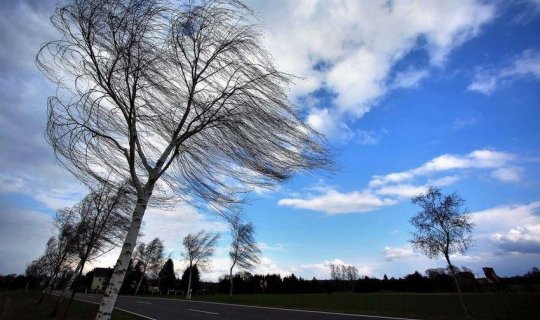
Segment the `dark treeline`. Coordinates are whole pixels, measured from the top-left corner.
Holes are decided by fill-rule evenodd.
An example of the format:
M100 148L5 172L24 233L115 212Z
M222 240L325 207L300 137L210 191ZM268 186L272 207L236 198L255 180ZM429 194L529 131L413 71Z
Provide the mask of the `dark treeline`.
M420 293L443 292L455 292L455 281L445 268L427 269L424 276L417 271L402 278L389 278L385 275L382 279L366 277L361 277L354 280L330 280L304 279L293 274L282 278L280 275L253 275L246 272L237 274L233 277L234 289L236 293L243 294L266 293L329 293L343 291L351 291L361 293L388 292L411 292ZM463 291L470 292L488 291L498 289L510 290L518 285L528 291L538 291L540 286L540 272L537 267L521 276L503 278L500 286L490 285L483 279L476 279L471 271L463 270L458 274ZM217 292L225 294L229 292L230 281L228 276L224 276L219 279Z
M293 275L282 277L276 274L268 275L253 275L247 272L237 273L233 278L235 293L242 294L267 293L328 293L344 291L351 291L361 293L386 292L451 292L455 290L453 280L445 268L427 269L423 276L418 271L401 278L389 278L385 275L382 279L366 277L361 277L355 280L329 280L305 279ZM516 289L534 292L540 290L540 270L535 267L523 275L502 278L502 284L498 287L487 284L484 279L475 279L471 272L465 270L460 272L460 281L464 291L471 292L478 292L498 289L507 290L512 290ZM178 278L174 275L172 261L164 263L158 277L148 279L142 283L141 293L151 293L153 288L160 288L154 293L167 294L168 290L178 290L183 292L187 291L187 282L188 268L184 271L182 277ZM45 285L45 280L28 275L9 274L11 275L0 275L0 290L16 290L21 289L36 290L43 289ZM197 294L228 293L230 284L228 276L220 277L218 284L205 283L200 281L200 273L195 266L192 280L193 292ZM133 294L136 286L142 274L140 264L130 264L124 283L121 290L121 294ZM77 291L82 292L89 290L94 273L90 271L79 278ZM60 288L65 286L71 275L69 271L60 275L55 287Z

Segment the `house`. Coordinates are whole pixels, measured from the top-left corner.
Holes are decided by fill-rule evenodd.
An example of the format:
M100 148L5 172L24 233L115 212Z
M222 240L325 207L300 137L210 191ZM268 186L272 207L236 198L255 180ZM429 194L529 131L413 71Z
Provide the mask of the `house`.
M103 292L108 284L111 277L113 273L114 268L95 268L93 271L93 277L91 285L90 290L96 292Z

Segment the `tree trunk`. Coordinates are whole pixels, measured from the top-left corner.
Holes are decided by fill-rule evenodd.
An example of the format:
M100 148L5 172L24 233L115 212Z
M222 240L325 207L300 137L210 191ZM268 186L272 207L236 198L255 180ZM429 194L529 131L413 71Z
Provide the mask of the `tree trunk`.
M143 270L142 274L135 291L134 295L136 296L138 294L143 278L144 280L146 269L146 265Z
M62 293L57 301L53 310L50 315L51 317L55 317L61 304L65 298L69 289L73 284L78 276L82 267L82 260L80 260L69 281L65 288L63 289Z
M233 293L233 275L232 271L233 273L234 264L233 264L230 269L230 275L229 273L230 279L230 285L229 296L232 297Z
M146 210L151 190L142 197L139 195L126 237L119 257L117 261L111 278L100 304L98 312L96 316L96 320L109 320L113 311L116 300L124 279L127 269L134 250L144 214Z
M451 263L448 255L446 253L445 256L447 262L450 269L450 271L455 281L455 282L459 295L462 306L468 320L470 317L470 315L463 299L463 297L461 289L456 274L454 270L454 266Z
M191 263L190 265L190 269L188 281L188 285L187 290L186 299L190 300L191 298L191 289L192 275L192 271L193 269Z
M81 263L80 268L77 276L71 285L76 288L78 284L78 280L82 275L82 274L89 252L85 258L81 260L80 265ZM70 298L63 314L62 319L66 319L68 312L73 301L76 293L76 290L72 290L71 293ZM64 297L60 298L63 299L63 298Z
M45 290L42 293L39 300L38 299L38 303L42 303L45 297L51 295L52 291L54 287L54 284L56 281L59 271L55 271L54 276L52 276L48 279Z

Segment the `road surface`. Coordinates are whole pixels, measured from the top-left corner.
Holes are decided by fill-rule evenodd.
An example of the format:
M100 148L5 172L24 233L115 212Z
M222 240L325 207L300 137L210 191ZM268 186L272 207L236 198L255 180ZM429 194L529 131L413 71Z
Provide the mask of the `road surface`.
M382 317L339 313L287 309L267 307L262 307L195 301L190 301L166 298L141 297L127 296L119 296L116 303L116 309L128 312L149 320L166 320L171 319L194 320L305 320L396 320L405 318ZM81 294L76 294L76 300L97 303L101 300L101 295L93 294Z

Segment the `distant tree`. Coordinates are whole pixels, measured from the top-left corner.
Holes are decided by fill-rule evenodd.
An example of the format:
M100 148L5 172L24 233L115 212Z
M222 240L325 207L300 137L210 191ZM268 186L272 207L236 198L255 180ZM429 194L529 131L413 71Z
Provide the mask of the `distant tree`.
M188 264L190 275L188 279L188 284L186 296L187 299L191 299L191 272L196 265L200 271L204 271L208 265L209 259L214 254L215 246L219 238L219 234L210 233L210 232L201 231L196 234L188 234L183 240L184 251L183 255Z
M127 269L126 276L124 280L123 284L121 288L120 294L134 294L137 285L142 275L142 269L140 263L135 262L134 259L131 259Z
M358 279L358 269L354 266L347 266L346 269L346 279L349 281L354 281Z
M27 284L26 289L33 288L39 288L45 278L46 280L48 269L44 257L42 256L28 264L25 271L25 275L27 279Z
M148 204L158 205L157 196L165 197L170 189L185 200L222 211L242 200L237 195L254 185L266 187L288 179L297 171L327 167L330 161L324 139L302 120L299 112L288 99L287 89L292 77L276 69L264 45L253 12L239 1L216 0L194 1L118 0L71 0L58 5L51 20L60 35L59 39L46 43L38 53L37 64L44 74L59 87L58 94L48 100L47 138L59 160L82 181L105 180L110 176L116 181L130 181L134 186L136 199L129 228L112 277L98 312L98 319L109 319L135 246Z
M193 292L198 292L200 285L200 273L198 268L196 264L191 268L188 266L184 271L182 275L181 282L181 288L187 292L190 288Z
M152 275L157 275L161 264L163 260L164 252L164 246L159 238L155 238L147 244L143 243L140 243L136 250L135 255L135 259L140 265L142 274L139 280L134 294L137 295L144 277L146 277L148 271Z
M442 194L439 188L430 186L425 194L418 195L412 199L413 203L419 205L421 209L415 216L411 218L410 222L416 229L410 241L413 247L417 249L430 258L436 258L442 256L445 258L456 285L462 306L468 319L470 316L464 301L462 293L456 273L457 271L450 260L450 255L455 253L464 254L472 243L472 232L474 225L469 214L467 209L463 208L465 201L460 196L455 193L447 195Z
M71 260L74 256L74 245L76 237L75 227L73 221L68 217L66 217L61 214L62 210L58 210L55 220L55 225L58 231L57 237L51 237L47 242L44 256L46 264L50 273L47 282L47 288L42 294L37 303L41 303L45 297L45 295L51 295L59 275L65 268L70 268Z
M172 259L169 258L165 263L161 269L158 274L158 285L160 292L166 292L170 289L175 287L176 278L174 269L174 265Z
M229 255L232 263L229 272L230 286L229 295L232 296L233 292L233 269L236 265L241 270L252 270L256 264L260 261L261 252L254 238L254 227L252 223L246 223L242 221L240 215L236 215L231 218L229 227L232 235L232 241Z
M73 250L78 261L74 272L52 311L51 317L55 315L60 305L71 287L77 287L77 279L81 278L85 263L90 262L120 245L127 231L127 226L132 208L132 204L129 200L129 192L126 185L118 189L114 184L103 183L92 188L90 193L81 201L71 208L62 209L57 216L62 220L70 221L74 230L74 239ZM68 304L64 311L63 319L65 319L77 290L72 290Z

